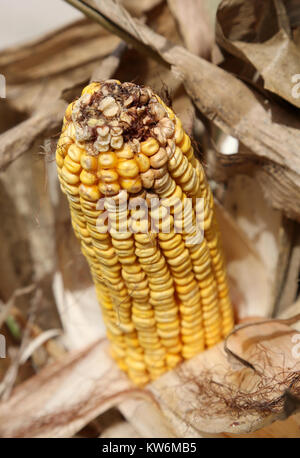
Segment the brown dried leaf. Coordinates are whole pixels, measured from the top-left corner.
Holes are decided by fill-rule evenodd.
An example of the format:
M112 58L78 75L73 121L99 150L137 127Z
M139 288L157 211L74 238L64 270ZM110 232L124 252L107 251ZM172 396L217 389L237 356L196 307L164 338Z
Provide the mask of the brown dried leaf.
M182 0L168 0L169 7L177 22L186 47L189 51L206 59L210 59L212 48L214 41L214 35L209 22L209 19L203 4L203 0L185 0L183 3Z
M216 30L218 44L230 53L246 62L251 63L264 79L264 88L282 97L294 105L300 108L300 101L295 96L295 84L294 75L299 74L300 68L299 64L300 56L300 51L292 39L289 20L283 0L268 0L264 2L257 0L223 0L218 8Z
M107 428L103 431L100 437L108 439L109 438L140 438L142 437L129 422L125 421L120 421L118 422L113 424Z
M39 138L41 134L47 132L50 134L61 124L61 120L66 107L66 103L58 100L54 103L48 105L48 109L46 112L45 110L38 112L33 116L20 124L10 129L1 135L0 154L0 170L6 167L31 147L35 140Z
M122 0L122 2L125 8L132 14L138 17L141 16L157 6L163 2L165 0Z
M300 394L300 361L295 348L294 331L285 324L272 321L267 323L244 327L229 338L227 345L231 352L242 358L238 362L232 355L229 363L222 343L184 363L177 369L166 374L143 390L134 389L128 379L117 367L108 354L106 341L91 346L79 353L70 353L59 361L49 366L14 390L10 399L0 404L0 437L70 437L108 408L123 404L122 409L136 430L144 437L159 437L159 430L166 437L173 437L172 428L177 437L198 437L208 433L212 434L224 432L242 433L255 430L277 419L283 419L293 412L284 410L287 390L294 397ZM245 360L249 362L246 368L240 362ZM166 417L170 422L170 427L166 422ZM233 360L239 363L232 365Z
M254 245L247 235L238 226L233 219L223 207L216 202L216 214L220 228L227 267L231 297L236 309L237 319L240 320L245 317L254 316L270 317L273 311L274 299L272 294L274 282L274 271L272 276Z
M117 406L123 415L134 427L141 435L142 437L153 438L172 438L177 437L176 433L173 429L170 424L162 413L159 404L153 402L154 400L150 398L146 400L141 398L139 399L128 396L127 398L121 401Z
M42 40L38 40L25 46L15 48L11 48L0 53L0 72L5 74L7 83L10 84L23 83L43 78L48 78L92 61L94 62L109 54L115 49L119 42L117 38L103 30L98 25L86 20L82 20L75 23L58 31L45 36Z
M255 368L243 367L240 363L234 369L225 356L223 343L197 356L174 371L168 373L153 383L150 389L179 437L196 437L205 433L233 432L238 433L254 431L277 419L286 419L285 411L286 391L290 390L299 397L300 391L300 360L295 357L293 338L294 332L288 326L274 322L251 326L240 330L229 339L227 344L230 350L247 361Z
M295 301L298 284L297 274L299 270L297 264L297 258L294 259L293 254L296 242L295 238L298 231L298 224L284 217L282 213L272 208L262 192L261 187L257 186L257 181L248 175L238 174L228 178L223 203L225 209L229 211L235 222L243 232L247 235L265 267L265 272L270 286L269 299L270 308L267 316L273 316L285 305L289 305ZM249 283L245 285L242 291L246 289L249 293L253 289L249 278ZM229 250L224 248L230 252L233 241L227 240ZM289 266L293 256L294 262L293 266ZM256 303L260 303L259 297Z
M118 402L118 395L126 396L127 390L131 390L132 386L125 376L117 368L107 353L106 341L87 348L83 352L72 353L67 355L59 361L48 366L36 376L28 380L16 389L9 400L0 404L0 437L69 437L73 435L94 418Z
M291 221L286 221L286 227L288 231L287 235L289 239L286 244L287 256L287 263L284 263L285 265L283 281L281 285L280 293L278 296L276 303L274 316L276 317L281 314L296 300L299 289L300 258L300 237L299 224ZM284 250L285 246L282 246L282 250Z

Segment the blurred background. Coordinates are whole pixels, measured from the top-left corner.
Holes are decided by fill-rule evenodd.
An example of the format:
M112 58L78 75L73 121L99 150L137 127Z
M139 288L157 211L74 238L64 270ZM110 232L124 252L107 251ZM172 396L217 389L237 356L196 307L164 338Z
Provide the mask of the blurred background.
M24 42L32 40L44 34L83 17L83 14L79 12L71 6L61 0L51 0L51 2L44 0L29 0L25 2L13 0L2 2L1 9L0 50L13 45L18 45Z

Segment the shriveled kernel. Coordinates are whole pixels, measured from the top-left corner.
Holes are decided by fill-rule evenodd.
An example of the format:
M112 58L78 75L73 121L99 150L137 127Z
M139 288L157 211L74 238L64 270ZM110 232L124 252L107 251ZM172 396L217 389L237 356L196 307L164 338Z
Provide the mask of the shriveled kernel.
M161 167L156 169L154 168L152 169L155 180L161 178L165 177L163 176L168 176L168 172L167 165L165 165Z
M133 120L132 116L126 112L122 111L120 115L120 120L122 123L122 124L124 128L127 124L127 126L130 126ZM124 125L125 123L125 126Z
M151 113L154 117L156 121L159 121L165 117L166 113L166 111L162 104L157 101L154 101L149 104L149 108Z
M117 115L120 111L120 107L119 106L113 97L109 96L107 97L106 97L100 102L99 107L99 108L103 113L106 117L113 117Z
M98 178L102 181L106 183L110 183L115 182L118 180L118 173L113 169L100 169L97 174Z
M104 123L104 125L97 128L97 132L100 137L102 137L107 138L107 137L110 132L110 128L106 125Z
M97 139L94 144L95 149L99 152L105 152L109 151L110 147L110 140L111 138L109 134L105 137L98 136Z
M168 157L165 149L164 148L160 148L156 154L151 157L150 158L150 162L151 166L157 169L163 166L167 163L168 159Z
M165 104L157 95L156 97L157 99L160 103L165 109L167 112L170 119L173 120L175 119L175 115L172 109Z
M117 137L121 136L123 132L123 128L119 126L119 125L118 121L112 121L110 124L111 127L110 132L112 137L116 136Z
M112 152L104 152L99 155L98 160L99 167L101 168L108 169L117 167L118 161L116 154Z
M113 136L110 141L111 148L118 149L122 148L124 141L122 136L120 135L118 136Z
M175 129L174 123L167 117L165 117L160 121L158 125L160 130L161 130L163 136L167 139L172 137L174 133Z
M149 170L145 172L140 174L140 179L141 177L142 183L144 188L149 189L153 187L155 178L154 175L153 171L150 168Z

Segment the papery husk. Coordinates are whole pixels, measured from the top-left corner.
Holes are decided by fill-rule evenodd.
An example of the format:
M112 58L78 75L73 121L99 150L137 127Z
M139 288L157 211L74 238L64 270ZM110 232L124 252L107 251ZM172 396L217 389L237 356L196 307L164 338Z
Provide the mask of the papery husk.
M180 32L184 40L185 47L194 54L210 59L214 42L214 36L212 28L210 26L208 15L204 5L203 0L190 0L183 2L180 0L168 0L168 5L178 24Z
M300 51L293 39L290 20L284 0L269 0L262 2L258 0L223 0L219 6L217 13L216 36L218 44L228 52L236 57L253 66L263 78L264 88L278 95L292 104L299 108L300 102L293 94L293 88L297 81L293 80L294 75L299 74L299 67ZM295 15L297 11L289 9L289 13Z
M300 358L295 358L293 336L298 333L283 323L272 321L252 325L240 329L227 339L226 346L222 343L182 364L178 369L169 372L142 390L134 388L124 374L120 371L107 353L107 345L105 341L94 345L81 352L72 353L42 370L39 374L16 389L9 400L0 404L0 437L70 437L99 414L112 406L127 403L127 413L136 430L144 437L200 437L207 434L225 433L242 433L256 430L278 419L282 420L296 411L300 406L291 404L291 399L300 395ZM134 410L134 416L129 413Z
M119 422L115 423L107 428L103 431L100 437L104 439L112 439L117 437L120 438L140 438L142 437L135 429L130 423L124 420Z

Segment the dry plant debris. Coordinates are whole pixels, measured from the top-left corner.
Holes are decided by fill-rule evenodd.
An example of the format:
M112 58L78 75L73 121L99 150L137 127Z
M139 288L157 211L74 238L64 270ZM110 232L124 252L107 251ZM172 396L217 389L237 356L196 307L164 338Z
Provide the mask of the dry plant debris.
M125 0L121 2L88 0L102 15L111 18L110 33L91 20L83 20L55 32L38 41L0 53L0 72L6 76L8 98L0 100L0 170L0 201L3 221L0 228L0 296L3 304L8 304L15 291L33 283L43 292L34 323L29 323L33 340L41 332L63 326L65 351L55 340L43 346L43 358L38 357L36 345L52 333L29 343L29 350L34 351L31 364L38 373L24 382L20 377L28 377L26 370L15 380L19 385L0 406L0 435L5 437L18 436L73 436L88 424L114 404L132 426L122 425L129 435L137 433L144 437L197 437L208 434L236 435L263 428L249 436L264 437L299 436L299 414L268 426L269 422L288 416L297 409L299 361L291 358L297 335L289 326L272 322L240 331L229 340L230 349L263 371L259 374L226 358L222 343L159 379L145 391L136 391L106 355L106 343L87 347L94 340L103 336L96 300L87 266L73 237L66 206L58 191L53 154L65 109L90 80L114 78L152 87L162 96L167 86L175 110L181 116L185 129L201 143L207 174L221 203L217 209L228 266L231 294L239 319L276 316L280 312L295 315L299 312L299 301L289 308L297 298L300 260L299 249L299 108L299 6L296 0L269 0L265 2L232 0L220 2L216 17L216 44L207 21L207 10L214 17L217 2L190 0L186 17L182 13L180 0ZM19 296L16 306L9 309L14 320L25 329L30 300ZM238 154L225 156L220 149L220 130L237 138L239 142ZM9 360L0 360L0 372L3 379ZM9 353L18 355L20 342L14 341ZM131 40L129 46L119 39L120 29L126 32L121 37ZM204 411L209 402L214 406L209 418ZM218 371L212 372L212 361L220 361ZM41 370L38 361L53 362ZM186 405L183 393L191 397L191 406ZM197 27L187 22L198 16ZM74 388L74 396L70 397L70 386ZM98 366L99 359L105 362L102 368ZM106 381L116 380L109 388ZM263 192L253 192L259 185ZM8 336L9 328L0 331ZM59 311L59 320L56 314L55 303Z

